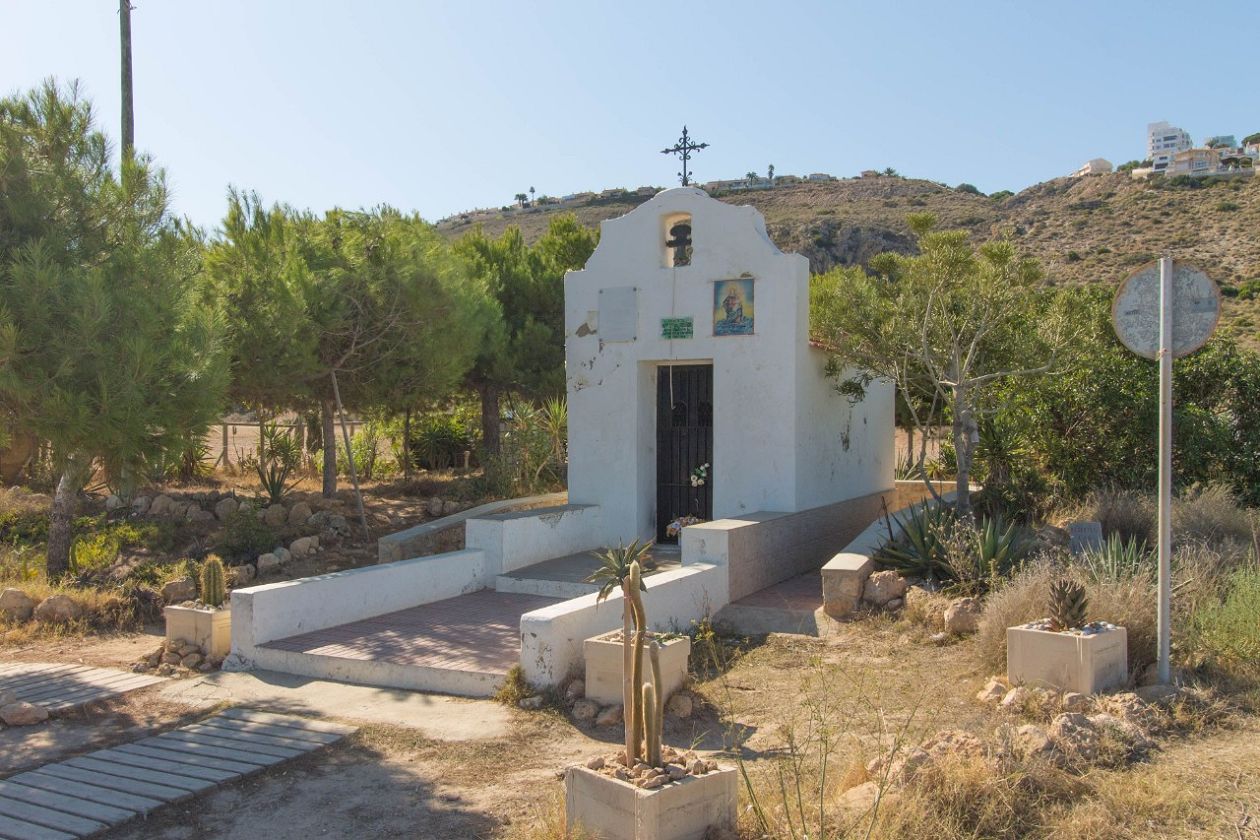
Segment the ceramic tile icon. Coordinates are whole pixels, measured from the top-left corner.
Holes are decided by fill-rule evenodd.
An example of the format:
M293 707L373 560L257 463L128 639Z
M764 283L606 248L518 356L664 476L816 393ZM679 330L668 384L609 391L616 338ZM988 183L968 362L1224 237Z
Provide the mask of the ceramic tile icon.
M754 335L754 280L750 278L737 279L719 280L714 283L714 336Z

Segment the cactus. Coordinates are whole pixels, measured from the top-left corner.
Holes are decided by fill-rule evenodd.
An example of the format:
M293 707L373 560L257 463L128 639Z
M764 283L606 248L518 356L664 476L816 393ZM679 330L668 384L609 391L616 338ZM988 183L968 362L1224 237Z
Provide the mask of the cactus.
M210 555L203 563L200 576L200 595L202 601L213 608L218 608L226 601L227 595L225 580L225 572L221 559L215 555Z
M1051 583L1049 598L1049 607L1052 630L1060 631L1081 627L1085 624L1088 601L1083 584L1062 578Z
M640 543L636 540L629 545L596 553L602 566L586 580L602 584L596 599L599 604L619 585L623 594L623 692L625 731L625 756L628 767L645 757L655 766L659 766L663 725L663 702L659 660L659 644L651 642L649 653L652 682L645 685L643 656L647 632L647 621L641 593L647 589L642 580L642 570L652 543Z

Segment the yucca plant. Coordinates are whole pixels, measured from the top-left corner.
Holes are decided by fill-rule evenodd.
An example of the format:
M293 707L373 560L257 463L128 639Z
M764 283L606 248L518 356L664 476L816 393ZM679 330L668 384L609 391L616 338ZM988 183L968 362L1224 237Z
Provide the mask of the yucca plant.
M288 481L288 476L297 465L300 459L300 448L295 436L281 430L275 423L261 425L257 460L255 468L258 475L263 493L270 504L280 503L294 484Z
M1052 631L1062 631L1082 628L1086 622L1088 600L1084 585L1066 578L1059 578L1051 583L1049 594L1049 615Z

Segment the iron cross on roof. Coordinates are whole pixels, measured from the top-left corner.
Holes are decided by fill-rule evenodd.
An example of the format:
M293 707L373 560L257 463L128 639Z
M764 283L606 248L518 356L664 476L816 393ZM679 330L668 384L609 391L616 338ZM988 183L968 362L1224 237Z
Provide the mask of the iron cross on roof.
M690 140L687 128L684 124L682 135L674 147L661 150L661 154L680 154L683 169L679 174L683 187L690 184L690 175L688 165L692 152L702 150L708 147L708 143L695 143Z

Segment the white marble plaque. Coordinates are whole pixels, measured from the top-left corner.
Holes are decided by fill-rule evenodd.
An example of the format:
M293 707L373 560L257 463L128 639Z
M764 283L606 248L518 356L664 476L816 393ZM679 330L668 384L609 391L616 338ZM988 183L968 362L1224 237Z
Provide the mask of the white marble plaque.
M637 339L637 287L614 287L599 290L598 336L604 342L633 341Z

